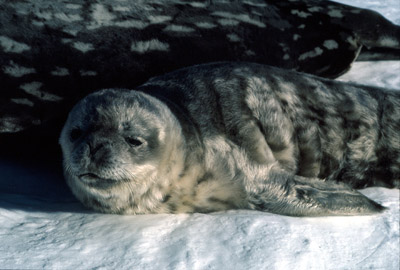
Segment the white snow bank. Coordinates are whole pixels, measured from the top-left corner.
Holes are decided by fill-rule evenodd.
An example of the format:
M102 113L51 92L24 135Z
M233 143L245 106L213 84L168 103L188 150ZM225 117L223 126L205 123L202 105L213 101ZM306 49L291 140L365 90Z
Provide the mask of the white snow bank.
M38 198L11 195L0 198L0 231L1 239L0 256L1 268L38 269L187 269L398 269L399 239L399 191L381 188L369 188L362 192L391 209L377 216L313 218L296 218L244 210L210 214L201 214L122 216L97 214L85 211L76 203L42 201Z
M44 164L29 165L0 159L0 269L219 269L365 269L399 270L400 239L399 232L399 190L379 188L369 188L361 192L390 209L380 215L352 217L297 218L245 210L203 214L122 216L99 214L85 209L72 196L63 181L60 168L49 168ZM349 73L339 79L343 80L400 89L399 76L400 62L363 62L355 64ZM357 5L366 7L378 1L360 1ZM400 7L395 6L398 16ZM391 0L387 3L396 4ZM386 2L379 1L379 5Z

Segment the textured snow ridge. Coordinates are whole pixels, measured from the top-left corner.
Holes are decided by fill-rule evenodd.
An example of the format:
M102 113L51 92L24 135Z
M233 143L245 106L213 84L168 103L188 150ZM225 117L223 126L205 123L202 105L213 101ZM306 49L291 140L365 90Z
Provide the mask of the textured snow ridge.
M381 188L370 188L363 191L364 194L388 207L387 211L379 215L354 217L295 218L254 211L241 210L206 214L157 215L125 216L97 214L86 210L74 201L44 201L37 197L18 195L5 195L0 197L0 263L2 269L191 269L399 269L399 191Z

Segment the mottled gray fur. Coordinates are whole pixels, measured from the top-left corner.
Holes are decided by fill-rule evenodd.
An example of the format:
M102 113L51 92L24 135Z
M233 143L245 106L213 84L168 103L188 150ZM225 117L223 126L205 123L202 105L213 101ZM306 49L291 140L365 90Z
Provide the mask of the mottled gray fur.
M187 68L152 79L134 91L113 89L104 90L90 95L78 103L70 114L60 139L64 156L65 174L68 183L75 195L86 205L102 212L127 214L148 213L204 212L240 208L254 209L288 215L303 216L368 214L380 211L384 208L353 189L372 186L399 187L400 167L400 92L328 80L262 65L246 63L216 63Z

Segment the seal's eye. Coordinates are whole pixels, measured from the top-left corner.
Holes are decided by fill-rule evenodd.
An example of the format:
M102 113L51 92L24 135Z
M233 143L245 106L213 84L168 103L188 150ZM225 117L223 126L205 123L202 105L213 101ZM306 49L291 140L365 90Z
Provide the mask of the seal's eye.
M128 144L134 147L135 147L139 146L143 144L143 142L135 138L131 137L126 137L125 139Z
M75 128L71 130L70 135L70 139L71 141L75 141L80 138L82 134L82 130L78 128Z

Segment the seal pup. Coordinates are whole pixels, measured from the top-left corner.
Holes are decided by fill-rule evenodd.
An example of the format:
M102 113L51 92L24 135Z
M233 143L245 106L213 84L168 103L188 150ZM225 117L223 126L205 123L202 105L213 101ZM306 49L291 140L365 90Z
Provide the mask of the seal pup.
M206 212L239 208L253 209L294 216L345 215L368 214L379 212L384 208L352 188L372 186L399 187L400 161L400 92L334 81L253 63L213 63L182 69L150 80L135 90L107 89L91 94L79 102L70 112L60 138L64 161L64 171L67 182L75 196L87 206L102 212L125 214L199 212Z

